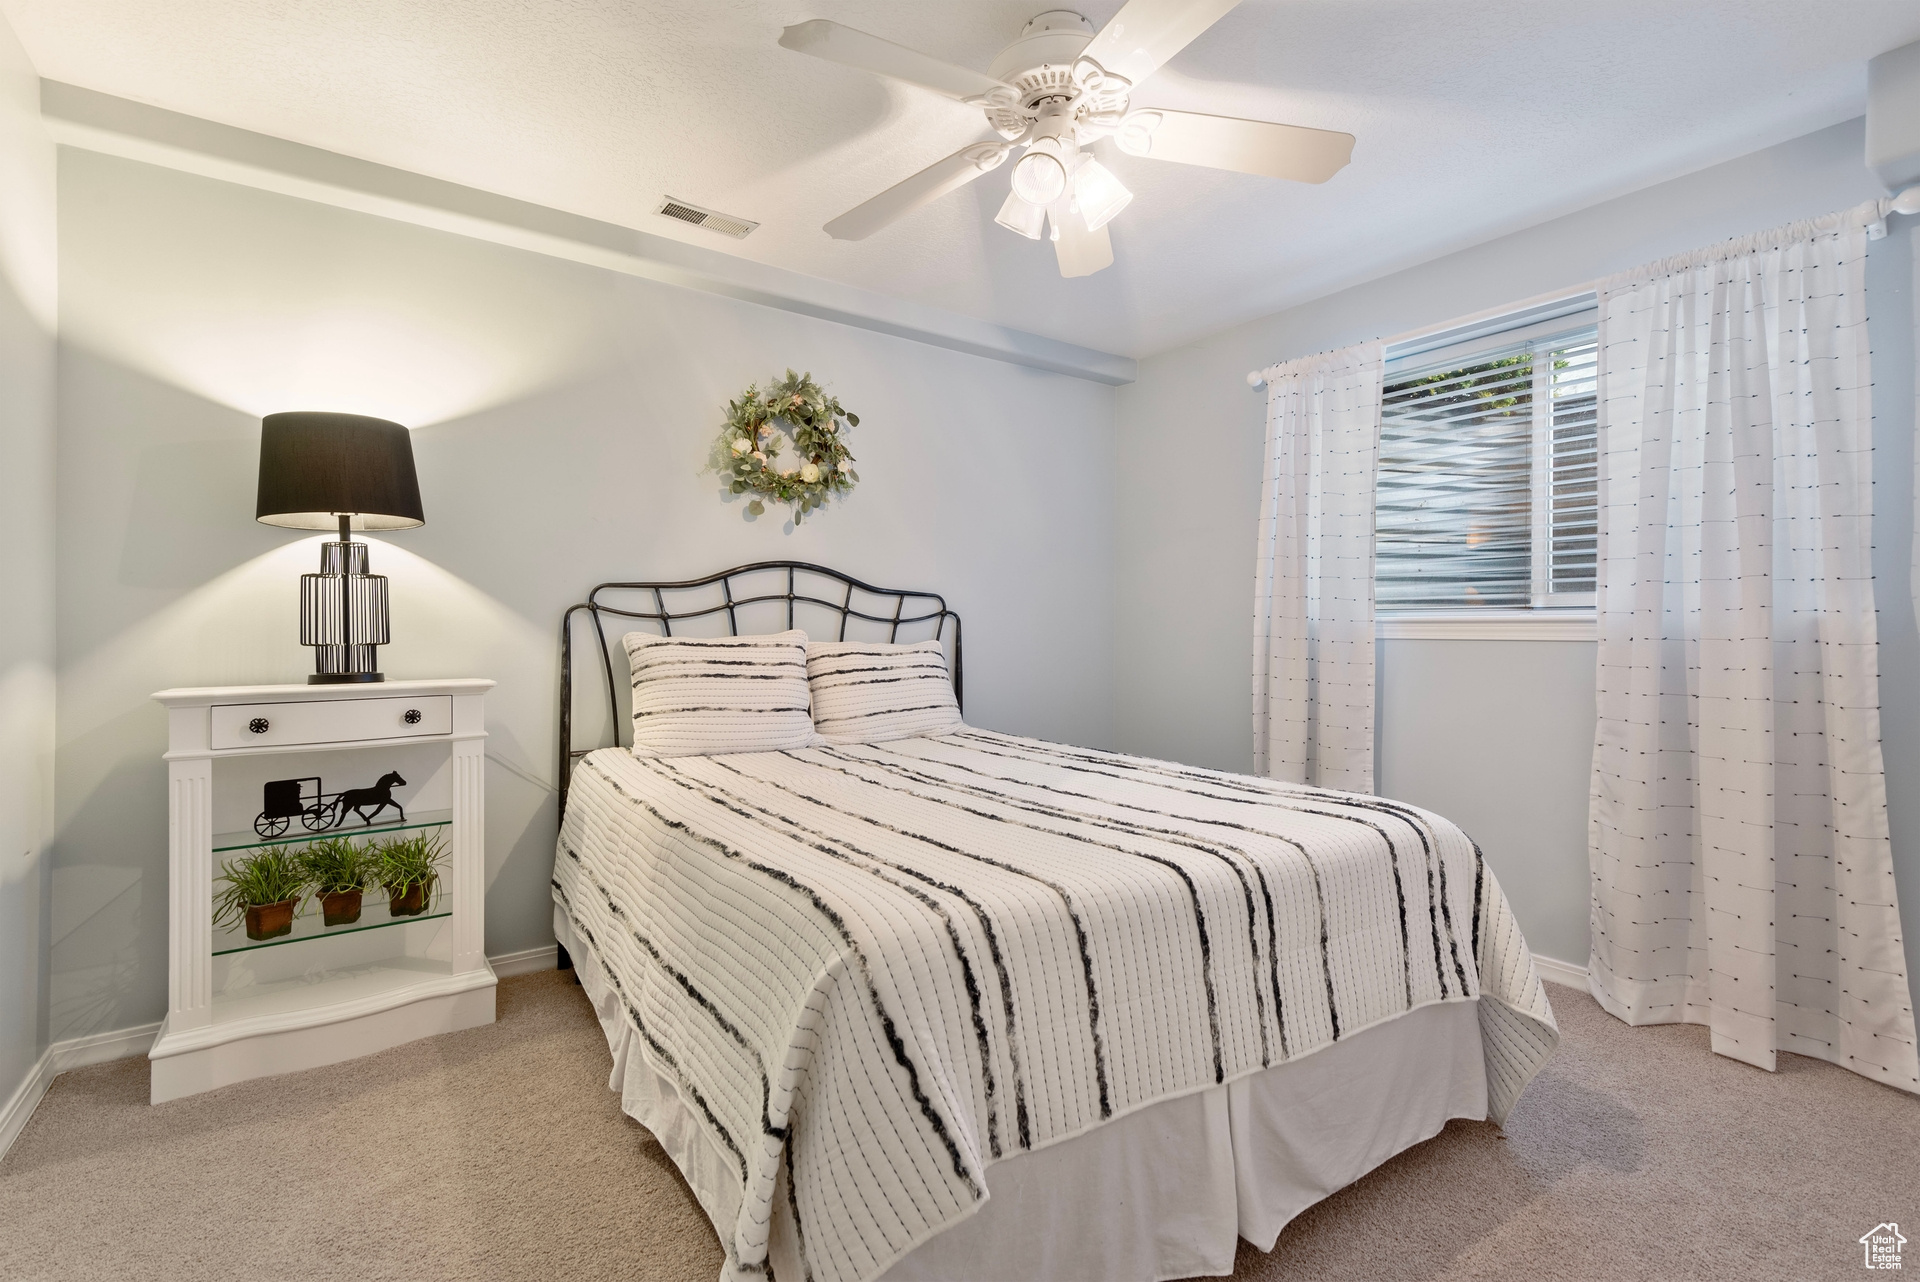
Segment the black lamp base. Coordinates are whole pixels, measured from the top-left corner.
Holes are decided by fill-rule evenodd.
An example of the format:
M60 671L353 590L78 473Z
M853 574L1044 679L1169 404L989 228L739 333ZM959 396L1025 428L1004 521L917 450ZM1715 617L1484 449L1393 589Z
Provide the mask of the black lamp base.
M315 649L315 669L308 684L365 684L385 681L378 667L378 647L389 643L386 577L369 574L367 544L350 541L350 516L338 516L340 541L322 543L320 573L301 576L300 642Z

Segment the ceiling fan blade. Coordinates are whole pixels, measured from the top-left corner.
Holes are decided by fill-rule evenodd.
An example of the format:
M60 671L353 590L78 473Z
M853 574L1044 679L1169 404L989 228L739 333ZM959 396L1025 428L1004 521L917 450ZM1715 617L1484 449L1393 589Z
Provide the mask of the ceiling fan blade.
M960 101L991 94L996 88L1011 93L1011 88L979 72L956 66L869 34L828 20L816 19L786 27L777 42L785 48L854 67L925 88Z
M1102 69L1138 84L1235 7L1240 0L1129 0L1084 49L1082 56L1097 62Z
M1084 219L1063 200L1049 211L1059 236L1053 241L1061 277L1072 278L1091 275L1111 265L1114 260L1110 237L1106 225L1092 231L1087 230Z
M893 222L972 181L1003 163L1013 144L986 142L973 144L927 168L825 224L824 230L836 240L861 240Z
M1317 184L1325 181L1349 163L1355 140L1352 134L1289 125L1169 110L1147 109L1129 113L1114 137L1116 145L1126 154Z

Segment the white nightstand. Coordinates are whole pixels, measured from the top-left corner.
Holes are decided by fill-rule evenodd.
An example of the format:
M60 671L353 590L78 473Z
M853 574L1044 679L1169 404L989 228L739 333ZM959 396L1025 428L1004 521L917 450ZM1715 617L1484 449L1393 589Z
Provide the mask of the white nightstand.
M425 1036L493 1022L495 979L484 954L484 699L490 679L165 690L152 697L169 708L170 871L169 1012L151 1052L151 1102L158 1103L247 1079L339 1062ZM390 918L384 894L369 892L359 923L326 928L315 904L280 938L262 941L212 925L213 882L220 862L269 844L299 846L316 835L431 831L445 834L450 854L435 899L421 916ZM390 771L405 779L390 790L407 817L384 810L369 827L355 817L328 829L328 797L374 784ZM298 794L314 801L308 812L268 816L263 795L272 781L299 783Z

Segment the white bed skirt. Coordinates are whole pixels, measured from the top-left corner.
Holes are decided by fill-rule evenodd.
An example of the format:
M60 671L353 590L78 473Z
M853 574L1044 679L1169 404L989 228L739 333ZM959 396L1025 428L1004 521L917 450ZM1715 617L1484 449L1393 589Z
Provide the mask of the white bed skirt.
M1238 1238L1269 1251L1286 1224L1303 1210L1439 1130L1452 1118L1483 1119L1488 1113L1486 1073L1476 999L1422 1006L1305 1057L1219 1087L1150 1105L1066 1141L996 1162L987 1168L988 1199L973 1216L916 1246L882 1274L882 1282L1143 1282L1231 1274ZM570 955L609 1041L614 1063L609 1087L621 1094L623 1111L648 1128L679 1167L713 1225L730 1226L737 1220L739 1189L736 1165L708 1142L673 1082L650 1067L590 951L575 939L564 913L555 910L555 936ZM776 1197L769 1253L774 1279L803 1278L784 1189Z

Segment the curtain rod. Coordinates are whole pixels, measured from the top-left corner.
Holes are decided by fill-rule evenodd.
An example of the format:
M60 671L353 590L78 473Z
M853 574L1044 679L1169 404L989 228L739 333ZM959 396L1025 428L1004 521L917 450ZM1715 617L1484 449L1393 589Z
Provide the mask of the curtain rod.
M1398 345L1452 329L1465 327L1502 316L1576 298L1581 295L1595 293L1601 279L1550 291L1525 299L1503 304L1466 315L1409 330L1377 340L1385 346ZM1248 372L1246 378L1249 386L1256 389L1265 384L1265 369Z
M1379 340L1386 346L1402 344L1455 328L1463 328L1510 313L1519 312L1574 298L1582 294L1596 293L1602 277L1584 284L1560 289L1450 320L1410 330ZM1920 215L1920 183L1907 186L1895 196L1869 201L1855 208L1855 212L1865 212L1871 205L1879 220L1867 226L1869 240L1883 239L1887 234L1886 219L1889 214ZM1265 383L1264 370L1255 370L1246 376L1249 386L1256 389Z

